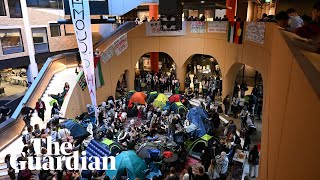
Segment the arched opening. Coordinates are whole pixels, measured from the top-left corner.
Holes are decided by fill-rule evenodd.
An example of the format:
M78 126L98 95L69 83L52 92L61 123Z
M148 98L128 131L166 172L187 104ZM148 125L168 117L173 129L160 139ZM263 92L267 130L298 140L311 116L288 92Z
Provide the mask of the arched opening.
M136 91L156 91L160 92L171 91L179 89L180 85L176 75L176 65L174 61L171 56L165 53L161 52L152 52L142 55L137 62L135 68L135 79L134 86Z
M117 99L122 96L123 96L128 92L128 88L127 83L129 80L129 75L128 70L125 70L119 77L117 83L115 94L115 98Z
M222 94L222 78L220 66L215 58L209 55L199 54L195 54L188 59L183 67L186 68L186 76L184 82L185 94L193 94L193 97L197 98L205 98L210 97L213 101L216 100L216 97L220 97Z
M262 120L263 90L263 81L261 73L254 68L244 64L237 63L231 66L225 78L226 84L225 88L228 95L224 98L223 102L224 106L225 119L233 121L236 126L242 140L241 144L244 150L247 151L253 150L254 146L257 146L260 152L261 146ZM258 176L257 172L253 171L248 175L257 177ZM249 159L250 163L256 163L257 159Z

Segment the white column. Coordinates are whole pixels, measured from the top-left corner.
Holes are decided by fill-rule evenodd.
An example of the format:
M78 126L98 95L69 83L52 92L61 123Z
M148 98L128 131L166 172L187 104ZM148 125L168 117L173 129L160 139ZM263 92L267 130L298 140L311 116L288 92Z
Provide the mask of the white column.
M34 78L36 77L38 73L38 69L37 64L35 58L35 51L34 46L32 33L29 20L28 11L27 7L26 0L20 0L22 13L23 17L24 27L25 34L27 42L29 58L30 62L27 73L28 82L33 82Z
M254 5L252 1L248 1L247 16L247 21L253 21L254 16L254 12L255 8L254 10Z

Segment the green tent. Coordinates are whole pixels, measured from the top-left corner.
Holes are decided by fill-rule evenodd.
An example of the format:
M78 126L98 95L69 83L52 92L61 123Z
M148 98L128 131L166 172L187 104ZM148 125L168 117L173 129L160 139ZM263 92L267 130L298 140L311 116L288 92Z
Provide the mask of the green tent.
M136 91L135 90L131 90L125 95L126 99L130 99L132 96Z
M163 94L159 94L156 99L155 99L153 103L154 107L158 107L162 109L165 107L167 102L169 101L167 96Z
M195 141L188 147L189 151L189 155L197 159L201 159L200 157L202 153L202 152L205 148L211 146L209 145L218 144L220 143L219 139L216 138L207 134L206 134L199 138ZM216 152L217 154L219 153L217 152Z
M176 103L172 103L170 107L170 111L174 111L175 114L181 114L179 115L186 114L187 114L188 111L186 107L180 102L174 102Z
M122 176L127 176L128 179L132 180L136 178L139 178L140 180L144 180L146 175L145 175L144 171L148 168L145 162L139 157L137 155L134 151L130 150L128 151L124 151L115 157L116 168L115 169L117 170L106 170L106 176L107 176L111 179L121 179ZM109 167L110 169L110 164Z
M148 104L153 103L156 98L157 98L158 94L158 92L154 91L155 92L150 92L147 96L147 100L146 101Z
M115 156L116 155L125 149L118 143L114 141L107 138L105 138L101 143L107 146L111 153L111 154Z

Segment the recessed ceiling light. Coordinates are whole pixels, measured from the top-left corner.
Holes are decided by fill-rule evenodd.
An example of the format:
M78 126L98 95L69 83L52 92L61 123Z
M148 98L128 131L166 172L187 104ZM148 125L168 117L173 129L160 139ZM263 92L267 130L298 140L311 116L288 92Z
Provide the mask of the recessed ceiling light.
M205 1L201 1L201 3L205 3Z

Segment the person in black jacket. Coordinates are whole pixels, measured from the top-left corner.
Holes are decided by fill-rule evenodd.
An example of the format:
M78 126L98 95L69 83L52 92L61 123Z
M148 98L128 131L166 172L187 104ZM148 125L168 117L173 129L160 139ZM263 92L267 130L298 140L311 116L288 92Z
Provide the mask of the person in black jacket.
M225 115L228 116L228 113L231 101L230 100L229 95L228 95L224 98L223 103L225 107Z
M259 159L259 155L258 146L256 145L255 144L253 148L249 153L249 157L248 161L250 166L249 167L249 175L253 178L257 177L258 176L257 171L258 171Z
M23 121L24 120L27 127L30 126L30 122L31 116L34 111L35 110L25 105L27 104L24 103L22 104L23 108L21 109L21 113L23 117Z

